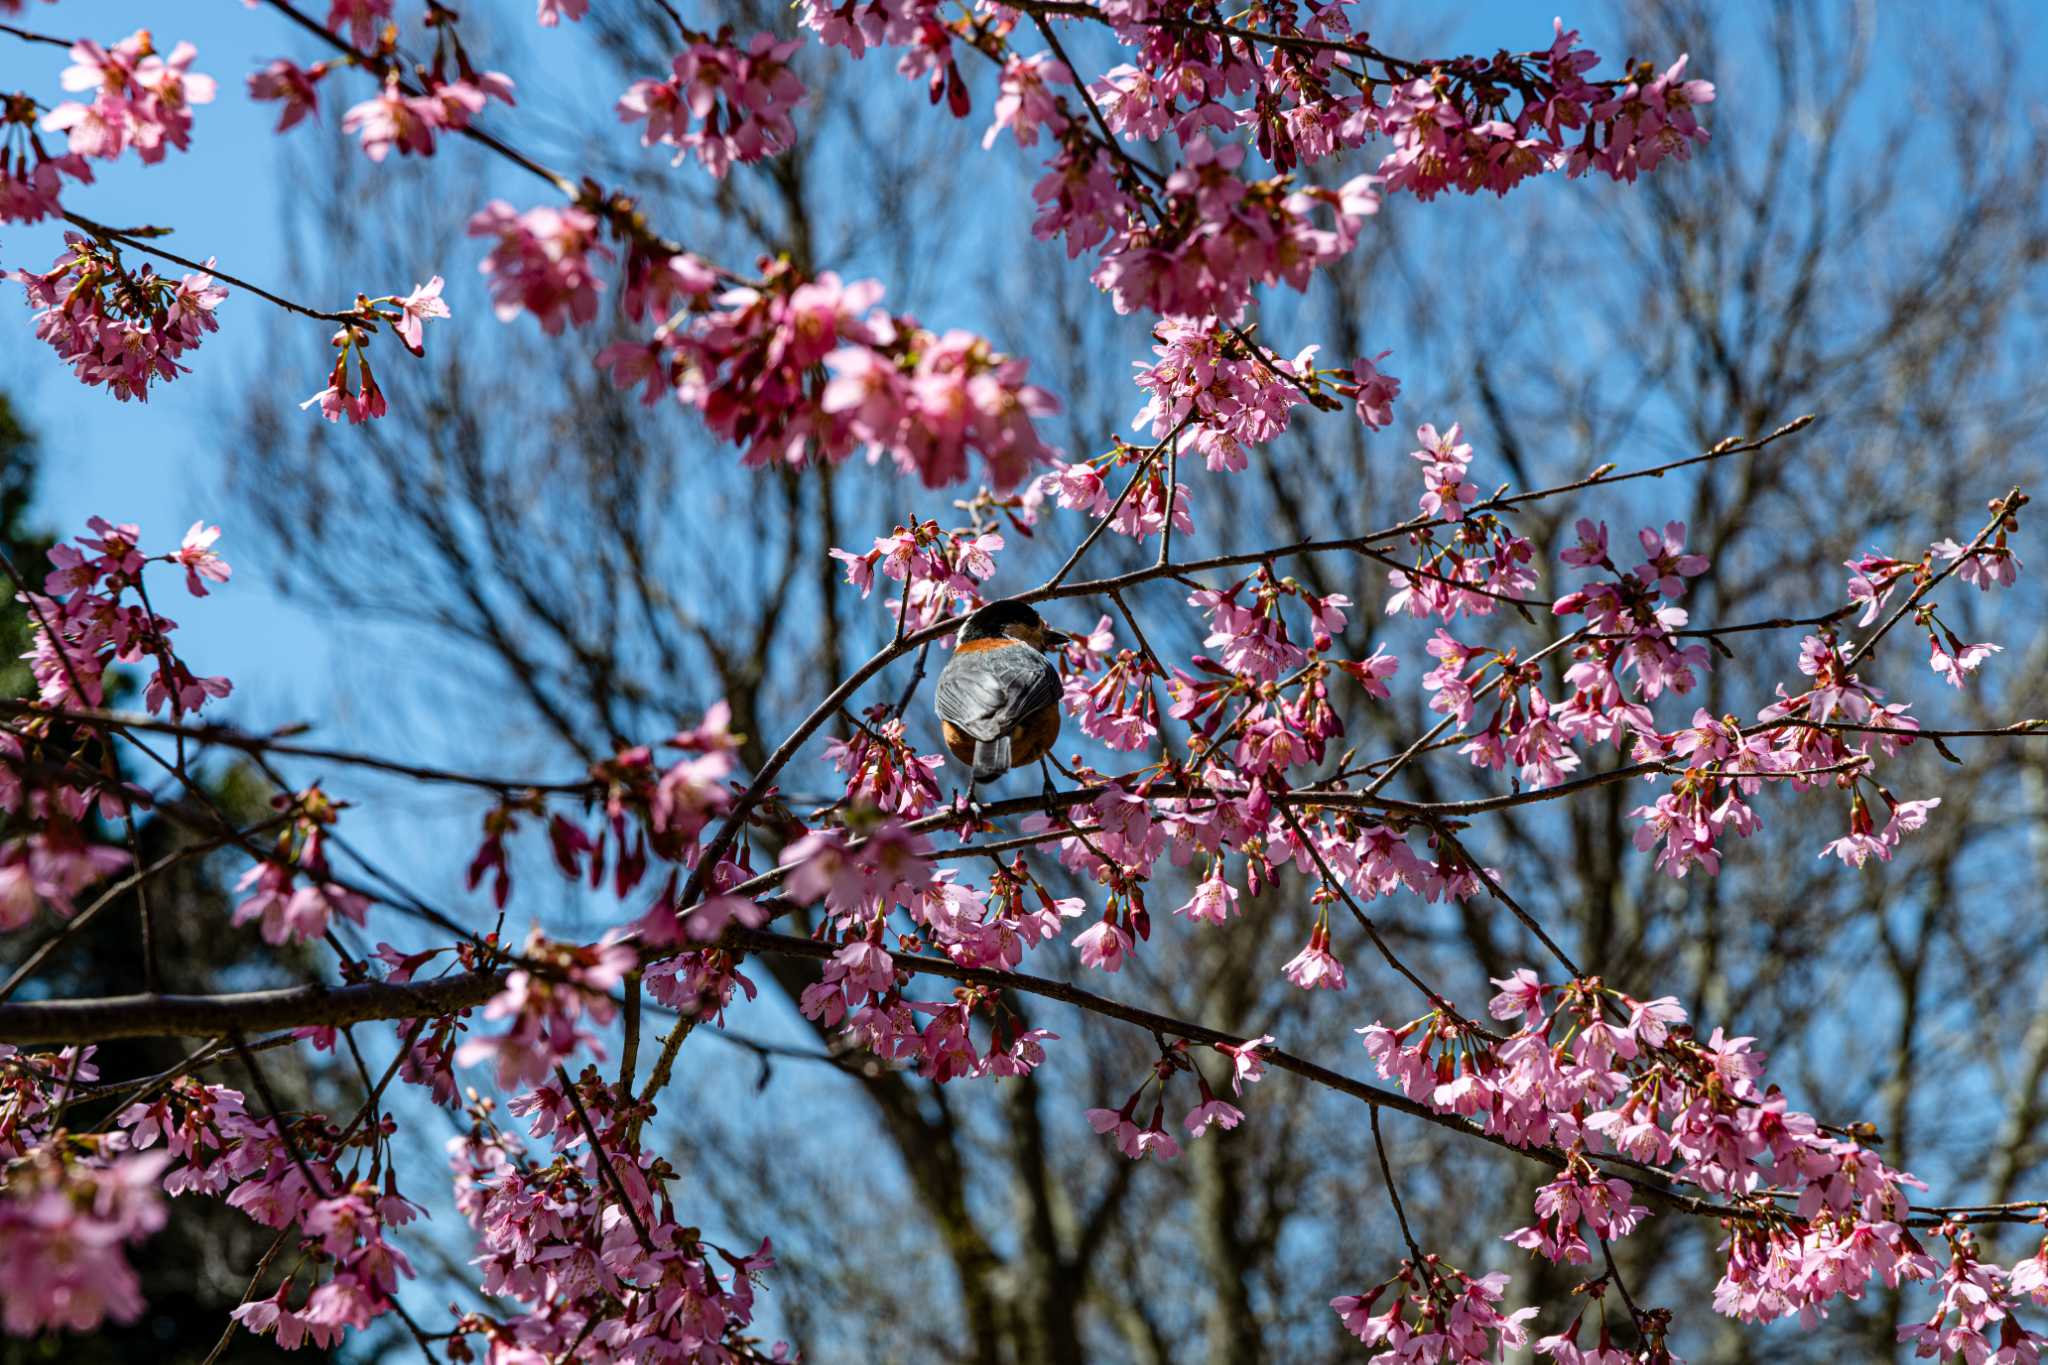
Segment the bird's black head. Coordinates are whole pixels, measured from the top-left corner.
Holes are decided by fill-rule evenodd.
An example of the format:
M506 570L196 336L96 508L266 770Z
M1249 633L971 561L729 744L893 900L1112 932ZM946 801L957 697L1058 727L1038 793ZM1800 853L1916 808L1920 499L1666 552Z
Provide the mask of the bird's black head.
M1003 637L1014 638L1041 649L1054 648L1066 642L1067 636L1047 627L1037 612L1027 605L1012 598L989 603L969 615L959 631L958 638L962 642Z

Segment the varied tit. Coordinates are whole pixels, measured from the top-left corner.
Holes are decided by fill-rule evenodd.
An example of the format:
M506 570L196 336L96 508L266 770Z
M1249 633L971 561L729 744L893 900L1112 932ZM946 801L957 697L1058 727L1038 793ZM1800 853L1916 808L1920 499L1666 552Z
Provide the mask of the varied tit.
M1067 644L1069 636L1046 626L1034 609L1013 599L992 602L969 615L960 629L954 653L937 680L935 703L949 751L972 769L974 782L992 781L1006 771L1039 761L1050 751L1060 730L1061 678L1044 653Z

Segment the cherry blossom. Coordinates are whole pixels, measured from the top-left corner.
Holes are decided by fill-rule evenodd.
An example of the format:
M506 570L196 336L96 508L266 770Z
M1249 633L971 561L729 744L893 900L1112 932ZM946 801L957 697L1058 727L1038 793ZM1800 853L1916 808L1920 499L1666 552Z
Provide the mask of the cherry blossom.
M713 176L723 178L732 162L749 163L788 149L797 136L789 114L806 98L805 86L790 68L789 60L802 44L759 32L742 48L723 30L716 40L698 40L673 60L673 73L666 81L638 80L617 102L621 122L644 122L642 145L659 143L677 147L677 162L693 154ZM544 6L542 23L550 22Z
M1902 1342L1971 1360L2033 1360L2048 1256L1992 1260L1966 1210L1925 1207L1866 1126L1798 1109L1736 1013L1708 1028L1655 984L1552 966L1509 968L1476 1018L1405 953L1429 904L1511 910L1529 867L1481 864L1492 816L1625 781L1637 866L1674 878L1716 875L1731 847L1795 800L1847 821L1811 865L1867 868L1948 815L1901 758L1948 735L1913 714L1927 675L1895 664L1927 632L1934 681L1964 689L2001 649L1951 629L2017 582L2020 493L1998 499L1981 531L1857 554L1836 607L1797 624L1719 620L1712 563L1654 483L1506 492L1453 412L1417 428L1395 525L1287 547L1246 543L1227 489L1322 414L1386 429L1404 392L1364 316L1335 360L1266 303L1356 251L1395 198L1508 192L1540 174L1632 181L1703 146L1714 87L1666 55L1608 78L1561 20L1535 51L1423 60L1381 54L1341 5L1208 16L1133 1L949 14L931 0L805 0L799 38L683 33L668 72L620 95L618 121L720 177L794 146L806 42L885 59L954 119L991 100L982 148L1030 160L1032 232L1082 258L1108 309L1141 318L1131 425L1069 456L1048 440L1062 383L949 315L926 324L885 303L884 285L788 257L720 264L673 239L630 194L516 148L513 80L472 64L455 12L338 0L310 19L349 49L310 67L279 57L246 78L283 131L318 115L323 82L350 82L340 126L376 165L451 152L512 160L548 197L525 208L494 198L466 219L500 321L525 315L652 405L671 397L748 467L794 479L860 455L922 499L841 530L810 570L884 604L857 626L888 642L855 674L817 682L794 733L767 736L740 697L611 740L565 780L525 783L356 754L333 759L458 791L481 826L447 912L402 895L356 853L336 794L279 779L268 819L209 837L239 872L230 924L321 969L313 1000L381 1001L390 1076L460 1117L445 1153L481 1297L434 1329L450 1352L501 1361L765 1358L751 1328L772 1245L706 1237L691 1176L643 1136L688 1036L758 1008L750 959L778 954L812 973L791 993L837 1057L936 1084L995 1085L1037 1072L1062 1044L1017 1003L1034 992L1127 1028L1151 1060L1065 1120L1136 1163L1258 1123L1266 1068L1329 1084L1298 1015L1350 1009L1374 1080L1336 1085L1381 1113L1515 1149L1547 1173L1494 1251L1583 1269L1570 1302L1536 1304L1416 1243L1387 1149L1379 1165L1403 1237L1329 1306L1375 1361L1668 1361L1664 1310L1642 1311L1603 1254L1650 1218L1708 1217L1716 1312L1747 1322L1816 1318L1879 1287L1921 1294ZM357 1115L272 1111L204 1071L142 1079L98 1133L63 1126L99 1069L83 1043L60 1053L0 1052L0 1319L15 1334L133 1321L143 1307L126 1249L162 1225L165 1198L216 1198L295 1245L286 1279L233 1314L284 1349L337 1346L397 1310L419 1177L378 1094ZM0 932L94 913L111 878L148 876L116 834L166 797L110 760L169 730L168 778L189 779L186 753L308 750L213 725L232 684L188 665L147 581L169 572L198 600L233 577L204 518L172 548L98 515L19 590L35 694L0 736ZM1058 703L1078 750L1044 799L951 792L905 656L945 650L960 616L1004 595L1115 607L1057 651ZM95 161L186 149L215 84L145 32L109 45L64 40L63 103L11 95L0 110L0 220L31 223L69 212ZM212 260L173 281L148 264L156 229L109 230L79 217L48 271L18 271L37 333L85 383L144 400L218 324ZM1288 946L1286 1008L1247 1040L1125 1002L1189 943L1242 920ZM328 381L304 405L356 424L388 413L369 351L386 326L413 357L451 309L426 265L333 311L286 303L335 329ZM1388 572L1382 613L1296 564L1335 552ZM541 913L533 881L575 897L591 928L503 937L512 909ZM1357 710L1442 720L1382 757L1345 732ZM293 1019L278 1040L320 1055L357 1040L324 1008ZM1039 537L1073 556L1039 587L1011 577ZM1711 711L1692 700L1715 657L1741 645L1755 667L1719 676ZM1450 764L1477 795L1435 799L1412 764ZM641 1040L643 997L678 1016L660 1048ZM539 27L586 18L588 0L537 0ZM616 1081L598 1070L617 1020L631 1058ZM1126 539L1118 568L1079 560L1109 530ZM959 490L954 526L926 514L938 489Z
M106 387L117 399L147 401L152 382L171 382L189 370L177 362L219 326L214 313L229 292L206 273L187 273L174 282L157 274L149 264L129 270L115 249L76 234L66 234L67 250L47 272L12 271L6 276L24 286L34 317L36 335L53 348L82 383Z
M107 48L86 39L71 45L73 64L60 75L63 88L74 93L93 92L90 104L70 99L56 104L39 122L42 130L65 133L72 154L112 160L131 148L145 165L162 161L167 147L182 151L189 147L192 125L190 106L212 102L217 88L211 77L189 70L198 53L190 43L177 43L167 58L158 54L148 30L141 30Z

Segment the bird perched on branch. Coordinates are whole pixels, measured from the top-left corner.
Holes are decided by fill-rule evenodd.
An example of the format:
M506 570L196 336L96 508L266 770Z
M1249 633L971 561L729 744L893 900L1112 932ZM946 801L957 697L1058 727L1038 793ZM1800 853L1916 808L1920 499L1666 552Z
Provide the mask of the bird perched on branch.
M1069 636L1047 627L1034 609L1012 599L988 604L969 615L958 633L956 650L936 681L935 705L948 749L972 770L974 782L989 782L1008 770L1041 760L1050 750L1060 730L1060 676L1043 653L1068 643Z

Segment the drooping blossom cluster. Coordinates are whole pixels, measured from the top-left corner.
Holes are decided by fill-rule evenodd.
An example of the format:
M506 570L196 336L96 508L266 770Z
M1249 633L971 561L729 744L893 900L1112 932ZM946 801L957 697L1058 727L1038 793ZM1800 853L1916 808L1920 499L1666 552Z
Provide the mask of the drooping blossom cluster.
M1379 1348L1369 1359L1377 1365L1424 1360L1446 1362L1450 1365L1479 1365L1505 1358L1505 1352L1528 1346L1527 1322L1540 1312L1535 1306L1504 1312L1501 1305L1511 1277L1499 1271L1476 1278L1431 1256L1422 1264L1404 1260L1395 1275L1357 1295L1338 1296L1329 1303L1349 1332L1369 1347Z
M1192 500L1187 485L1172 477L1171 461L1161 459L1159 450L1133 447L1119 441L1107 455L1072 463L1055 460L1052 469L1030 484L1022 500L1021 514L1034 520L1048 500L1064 510L1080 510L1097 519L1109 519L1109 529L1138 541L1165 535L1169 526L1174 532L1193 534ZM1135 464L1128 490L1112 497L1105 475Z
M40 906L66 918L77 912L76 896L132 861L129 851L101 841L92 820L119 821L149 801L148 794L118 779L80 752L93 734L65 716L104 706L117 666L147 668L143 697L149 711L181 718L230 693L228 678L196 676L178 656L170 638L178 623L156 612L142 597L143 571L152 560L182 568L193 596L208 595L202 581L227 582L231 569L213 549L220 529L195 522L176 552L152 556L143 554L139 527L90 517L87 534L49 550L50 569L40 589L19 594L33 639L27 657L38 691L39 713L19 717L0 737L0 809L23 819L26 827L0 844L0 933L28 925Z
M1547 51L1416 63L1390 58L1367 45L1344 6L1319 7L1299 16L1292 5L1238 15L1119 4L1064 12L1054 22L1091 19L1110 28L1131 57L1088 84L1091 99L1115 139L1178 143L1168 173L1148 175L1053 87L1075 82L1074 73L1045 53L1024 57L975 29L986 54L1004 53L993 124L984 145L1006 127L1028 148L1048 131L1055 149L1035 190L1039 237L1065 236L1070 257L1101 247L1095 278L1119 308L1230 321L1240 316L1254 284L1304 286L1311 271L1348 253L1382 189L1431 198L1444 189L1503 193L1533 175L1562 168L1575 177L1592 169L1627 182L1707 140L1694 109L1714 98L1710 83L1685 77L1684 57L1660 74L1647 62L1606 85L1585 78L1600 60L1558 22ZM802 22L825 43L861 56L873 45L903 48L898 68L963 118L973 104L953 49L967 34L946 23L932 0L805 0ZM1374 175L1355 178L1336 192L1294 182L1296 167L1364 146L1381 136L1391 144ZM1248 171L1245 135L1274 174L1260 178ZM1321 201L1335 210L1334 230L1314 225L1309 212Z
M829 272L807 280L785 261L764 262L762 280L717 294L693 293L687 312L665 322L647 342L617 342L598 356L620 386L644 385L649 403L666 391L700 412L715 434L746 449L746 465L837 463L863 447L871 463L889 455L897 469L935 488L966 478L969 451L979 452L997 489L1011 488L1055 454L1036 432L1035 420L1059 410L1052 396L1026 380L1027 362L995 352L981 337L957 329L938 336L878 307L883 289L872 280L848 284Z
M1312 361L1319 347L1309 346L1292 359L1271 361L1228 328L1184 318L1167 318L1154 329L1156 363L1138 365L1137 384L1149 397L1133 419L1133 429L1163 443L1184 430L1186 450L1201 455L1208 470L1241 471L1247 467L1247 448L1267 443L1287 429L1290 410L1308 400L1317 377Z
M1119 647L1109 617L1104 615L1088 633L1071 632L1059 660L1063 689L1062 705L1066 713L1076 719L1083 733L1115 750L1134 751L1145 748L1159 732L1160 702L1152 682L1160 676L1156 665L1145 651Z
M1877 776L1882 763L1911 747L1920 728L1907 703L1892 702L1859 671L1876 633L1860 645L1847 643L1832 624L1801 640L1797 666L1804 679L1796 692L1780 683L1777 700L1761 709L1750 727L1696 712L1692 727L1664 734L1645 723L1634 730L1637 754L1685 766L1670 790L1636 811L1638 848L1657 848L1659 865L1678 876L1694 865L1717 869L1719 836L1729 831L1746 837L1759 819L1747 801L1766 780L1777 779L1796 791L1832 787L1848 794L1849 831L1820 851L1859 868L1872 856L1887 862L1905 834L1923 826L1940 799L1901 799ZM1865 605L1862 624L1872 623L1901 583L1914 583L1913 594L1902 606L1933 631L1942 629L1931 593L1946 573L1986 591L2015 582L2020 564L2006 542L2025 498L1994 502L1992 527L1968 549L1946 540L1931 546L1917 562L1867 555L1849 563L1848 601ZM1647 529L1641 534L1647 561L1606 589L1610 596L1673 594L1689 572L1704 571L1704 559L1682 553L1676 523L1660 538ZM1668 618L1674 609L1642 606L1612 616L1630 648L1661 632L1669 651L1668 630L1681 620L1643 630L1639 624L1652 613ZM1634 666L1646 698L1651 679L1673 677L1670 666L1638 651ZM1940 640L1936 640L1934 673L1957 681L1943 665ZM1975 668L1996 646L1975 646L1968 667ZM1690 654L1678 660L1677 677L1689 680Z
M945 760L938 754L919 754L907 738L904 720L884 704L869 709L865 724L856 727L846 739L829 741L824 756L846 779L845 801L856 807L869 807L905 818L916 818L941 803L936 774Z
M257 921L264 941L273 945L324 939L335 915L362 926L370 905L367 896L335 881L326 855L327 829L335 823L342 805L316 786L295 794L277 797L272 805L287 816L273 847L273 854L248 868L236 885L236 891L250 893L237 905L231 921L236 924Z
M1166 1046L1151 1068L1147 1078L1119 1109L1093 1108L1083 1115L1095 1132L1111 1138L1118 1151L1133 1160L1165 1160L1180 1156L1181 1148L1165 1121L1166 1093L1178 1073L1192 1074L1197 1093L1195 1102L1183 1115L1179 1124L1190 1140L1202 1137L1212 1127L1228 1132L1244 1121L1244 1112L1231 1102L1218 1098L1201 1066L1194 1059L1198 1052L1182 1039ZM1214 1044L1214 1050L1229 1068L1233 1095L1242 1097L1244 1083L1258 1081L1265 1073L1260 1048L1273 1040L1263 1035L1240 1044ZM1147 1092L1157 1086L1147 1122L1142 1127L1135 1121Z
M1120 313L1143 312L1238 322L1251 302L1254 286L1282 284L1304 291L1313 272L1348 255L1379 206L1376 177L1359 175L1336 190L1313 187L1294 190L1285 176L1255 181L1238 174L1246 156L1244 146L1198 133L1184 142L1182 163L1166 181L1158 214L1162 222L1113 235L1092 277ZM1330 226L1322 227L1315 210L1328 208ZM1043 237L1052 224L1043 214L1036 228Z
M510 1113L527 1120L534 1145L545 1141L552 1150L537 1156L525 1139L498 1126L488 1098L471 1103L469 1131L446 1144L458 1210L476 1232L484 1293L520 1305L518 1314L465 1313L454 1327L458 1338L477 1338L486 1358L504 1361L564 1359L585 1341L609 1359L698 1360L766 1359L748 1342L757 1279L776 1265L768 1240L744 1255L727 1250L676 1219L672 1199L680 1174L663 1156L638 1144L629 1106L590 1069L573 1081L574 1096L558 1081L540 1082L507 1106Z
M1592 978L1554 985L1525 968L1498 980L1490 1014L1516 1028L1508 1037L1493 1034L1443 1006L1396 1028L1376 1023L1360 1030L1378 1075L1441 1114L1458 1116L1514 1145L1563 1151L1564 1169L1534 1197L1536 1221L1506 1239L1553 1262L1582 1265L1590 1260L1589 1237L1613 1241L1629 1235L1648 1213L1630 1183L1598 1161L1608 1152L1655 1166L1672 1182L1720 1199L1731 1211L1716 1309L1751 1321L1813 1313L1837 1296L1860 1297L1873 1278L1889 1286L1934 1276L1936 1266L1904 1223L1914 1177L1891 1169L1862 1142L1789 1107L1777 1089L1763 1084L1764 1059L1748 1037L1694 1036L1676 999L1637 1000Z
M583 209L542 206L520 212L502 200L494 200L469 220L468 235L492 239L492 247L479 266L487 278L498 318L506 322L524 312L531 313L549 336L560 334L566 324L585 325L596 318L597 295L605 287L592 262L612 260L612 252L600 243L598 218Z
M1920 590L1932 584L1936 575L1950 573L1982 591L2014 585L2021 563L2008 545L2009 533L2017 527L2015 507L2000 520L1992 536L1966 547L1949 538L1936 542L1916 561L1903 561L1871 552L1844 564L1851 572L1848 594L1851 602L1865 602L1865 610L1857 625L1868 626L1878 619L1895 590L1904 582ZM1939 618L1934 603L1915 603L1912 612L1916 625L1928 633L1931 670L1957 689L1963 689L1978 667L2003 647L1993 643L1964 643Z
M463 44L452 12L430 7L425 22L434 39L433 60L403 68L396 59L398 35L390 0L333 0L325 26L350 49L345 60L382 78L377 94L352 106L343 117L341 131L358 135L364 154L381 163L394 147L403 155L433 156L437 135L465 130L492 98L514 105L514 82L502 72L476 68ZM278 59L248 79L252 99L283 101L279 133L317 112L316 85L341 63L320 62L304 69L288 59ZM401 70L411 71L416 83L406 82Z
M1449 621L1458 616L1490 616L1504 599L1519 599L1535 586L1532 545L1495 512L1481 508L1477 486L1467 476L1472 451L1457 423L1442 431L1429 423L1417 428L1418 449L1410 453L1422 468L1423 491L1418 500L1421 524L1407 534L1414 551L1413 568L1392 570L1388 579L1395 591L1386 604L1387 613Z
M503 1033L473 1037L458 1050L455 1060L462 1067L489 1061L495 1065L497 1084L504 1089L524 1088L542 1080L552 1068L587 1046L598 1056L605 1055L601 1042L580 1022L586 1018L595 1026L610 1022L615 1012L610 993L638 961L632 947L610 940L588 948L554 942L536 929L529 937L521 956L533 966L520 966L508 975L504 991L490 1001L482 1014L485 1021L510 1020Z
M445 282L437 275L404 296L390 295L372 299L358 295L355 314L338 328L330 341L337 354L326 387L299 404L302 409L316 407L327 421L338 422L345 416L352 425L383 417L389 406L374 377L368 352L373 328L377 322L387 323L410 353L424 355L424 322L450 317L450 310L441 297ZM352 381L350 365L351 357L356 362Z
M353 106L344 114L341 131L358 135L363 153L373 162L382 162L394 147L402 155L432 156L437 135L460 131L495 98L514 105L513 82L502 73L467 70L453 81L429 77L423 93L414 94L401 84L394 69L377 95ZM312 72L292 68L265 73L272 77L259 95L251 83L254 98L283 98L286 107L281 116L281 128L299 121L301 108L313 113Z
M158 54L146 29L108 47L83 39L69 48L73 63L60 74L63 88L92 98L62 101L46 110L27 92L0 96L0 222L32 223L64 213L60 197L66 177L82 185L93 182L89 159L113 160L129 149L146 165L162 161L168 148L187 149L192 125L191 105L210 102L216 93L213 79L189 69L197 50L180 42L167 58ZM174 286L147 269L127 275L110 243L88 249L77 238L67 238L76 257L61 258L50 277L8 272L28 288L39 334L70 364L81 383L107 385L118 398L145 397L150 377L174 378L176 356L216 326L210 312L223 295L205 274L188 275ZM52 154L37 131L63 134L66 150Z
M662 745L682 755L663 768L648 745L635 745L592 765L589 774L599 821L593 830L559 810L546 814L547 837L555 865L565 878L585 881L593 892L609 882L614 895L623 899L639 887L655 862L669 867L671 884L677 869L699 865L699 837L707 825L731 807L739 737L730 731L731 707L721 700L707 709L696 724L680 729ZM509 893L509 868L504 840L516 824L516 810L503 806L485 819L485 836L470 864L471 888L493 869ZM673 884L664 893L656 911L673 915ZM545 809L537 802L525 802L522 808L537 814Z
M274 131L282 134L308 117L318 118L318 85L334 67L328 62L316 62L309 67L303 67L288 59L278 58L247 78L247 92L252 100L260 102L277 101L280 105L279 120Z
M29 1336L46 1331L91 1331L107 1318L125 1324L139 1317L144 1307L139 1281L124 1251L160 1228L166 1220L159 1183L164 1157L130 1151L117 1139L104 1143L75 1136L61 1128L62 1107L100 1077L91 1047L30 1054L0 1043L0 1324L10 1335Z
M231 1314L247 1331L275 1335L280 1346L291 1350L306 1342L325 1347L340 1342L344 1329L361 1330L392 1309L400 1277L414 1277L408 1256L386 1239L387 1230L412 1222L421 1211L398 1191L395 1171L386 1164L383 1187L343 1174L366 1150L382 1146L392 1134L388 1122L357 1122L338 1130L317 1115L255 1115L240 1091L184 1076L154 1099L134 1103L115 1116L127 1143L138 1152L164 1145L158 1162L175 1161L161 1182L166 1194L218 1197L264 1227L296 1230L303 1242L300 1270L288 1275L271 1295L246 1301ZM300 1272L315 1283L302 1297L296 1290Z
M24 92L0 96L0 222L35 223L63 212L60 198L66 177L81 184L90 184L94 177L86 157L74 152L50 153L35 132L40 116L37 102Z
M979 585L996 574L996 555L1006 547L1002 533L970 527L942 531L935 520L927 519L910 526L897 526L889 536L876 538L871 549L859 555L833 546L828 554L845 565L846 581L866 598L874 588L877 569L886 578L906 585L899 591L884 591L887 607L906 631L922 629L957 611L966 613L984 604Z
M796 40L778 41L771 33L757 33L743 47L733 40L728 28L713 38L699 38L673 60L671 76L664 80L637 80L618 100L617 113L623 123L642 123L642 146L661 144L677 148L676 163L693 154L712 175L723 178L733 162L750 163L786 150L797 136L790 115L806 96L805 87L788 63L801 44Z
M66 250L47 271L14 270L6 275L24 287L36 334L66 362L80 382L105 388L119 400L148 400L151 382L170 382L189 370L177 361L219 327L214 313L229 292L206 273L187 273L175 282L159 274L148 263L129 270L115 246L75 234L66 234Z

